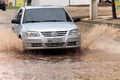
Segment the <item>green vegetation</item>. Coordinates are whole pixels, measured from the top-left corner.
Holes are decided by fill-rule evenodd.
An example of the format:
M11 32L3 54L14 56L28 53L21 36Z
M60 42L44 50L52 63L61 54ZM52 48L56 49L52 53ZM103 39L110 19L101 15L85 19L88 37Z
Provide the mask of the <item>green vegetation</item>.
M16 7L8 6L5 8L10 9L19 9L19 7Z

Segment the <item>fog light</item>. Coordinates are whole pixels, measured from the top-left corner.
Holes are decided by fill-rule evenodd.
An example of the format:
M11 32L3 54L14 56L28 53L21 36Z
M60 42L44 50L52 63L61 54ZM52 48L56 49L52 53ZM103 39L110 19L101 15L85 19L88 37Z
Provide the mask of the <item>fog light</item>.
M33 45L29 43L25 45L28 47L31 47Z
M77 44L77 42L75 41L73 42L68 42L68 46L73 46Z
M79 42L76 42L76 45L79 45Z

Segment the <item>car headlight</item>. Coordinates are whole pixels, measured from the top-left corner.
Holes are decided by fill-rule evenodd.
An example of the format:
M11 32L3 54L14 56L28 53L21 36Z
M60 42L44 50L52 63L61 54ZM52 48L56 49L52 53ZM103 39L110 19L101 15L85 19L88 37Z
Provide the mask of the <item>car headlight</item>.
M69 33L70 36L79 35L79 30L77 29L73 29L75 30L70 30Z
M25 36L28 37L39 37L40 36L39 32L31 31L27 31L29 32L25 32Z

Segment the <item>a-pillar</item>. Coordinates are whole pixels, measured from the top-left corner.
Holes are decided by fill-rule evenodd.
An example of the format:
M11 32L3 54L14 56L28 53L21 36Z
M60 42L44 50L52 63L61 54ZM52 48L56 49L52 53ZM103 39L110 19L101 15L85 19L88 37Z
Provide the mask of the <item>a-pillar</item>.
M90 0L90 18L91 20L99 18L98 17L98 1L96 0Z

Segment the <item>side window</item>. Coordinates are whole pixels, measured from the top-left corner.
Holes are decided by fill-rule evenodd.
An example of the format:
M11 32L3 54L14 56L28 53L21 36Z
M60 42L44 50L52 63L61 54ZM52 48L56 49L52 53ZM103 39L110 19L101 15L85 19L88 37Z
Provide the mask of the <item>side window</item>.
M23 9L19 10L18 14L16 15L15 19L19 21L21 20L23 10L21 10Z

